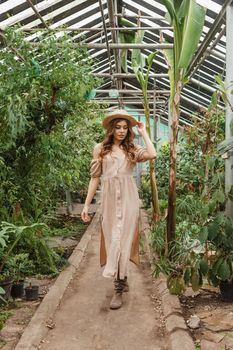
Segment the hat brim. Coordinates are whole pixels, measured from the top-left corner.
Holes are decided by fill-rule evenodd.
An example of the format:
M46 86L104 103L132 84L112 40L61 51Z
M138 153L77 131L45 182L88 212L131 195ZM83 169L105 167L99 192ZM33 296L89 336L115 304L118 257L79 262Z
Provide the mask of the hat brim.
M137 125L137 121L138 122L135 118L130 115L120 114L121 113L117 114L106 116L102 122L103 127L106 129L108 128L110 122L115 119L123 119L128 120L131 124L132 127Z

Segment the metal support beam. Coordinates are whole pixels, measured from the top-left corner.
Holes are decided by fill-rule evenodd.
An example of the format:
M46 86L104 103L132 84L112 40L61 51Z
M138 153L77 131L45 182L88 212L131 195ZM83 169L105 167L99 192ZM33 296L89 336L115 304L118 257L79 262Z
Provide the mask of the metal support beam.
M211 50L207 49L207 53L210 55L212 55L220 59L225 61L225 55L216 50Z
M106 27L106 24L104 16L104 12L102 2L102 0L99 0L99 4L102 18L103 25L105 37L106 43L105 47L107 48L108 57L109 63L109 68L110 74L113 74L112 64L111 59L111 55L108 39Z
M109 48L112 49L125 49L123 48L132 49L159 49L157 50L169 49L173 48L173 44L146 44L148 43L140 44L132 44L116 43L118 44L109 43ZM77 47L81 47L95 49L106 49L106 43L89 43L81 42L79 43L72 43L72 46ZM43 45L43 42L30 42L30 46L31 45L35 47ZM62 43L62 44L57 43L58 48L59 47L65 47L66 45Z
M196 85L211 93L212 94L217 90L213 88L212 87L201 82L196 79L192 78L190 80L191 84L192 82L195 86Z
M119 78L133 78L137 76L133 73L115 73L114 72L113 77L118 79ZM168 74L166 73L157 74L152 73L151 75L150 73L150 77L155 78L168 78ZM95 76L98 77L110 77L112 76L108 73L95 73Z
M224 60L225 62L225 56L220 54L214 50L213 49L219 42L220 41L222 36L224 35L226 30L225 25L220 32L217 37L212 43L209 49L206 50L206 54L205 54L202 56L197 64L191 72L190 75L190 77L194 75L202 63L205 61L206 57L212 54L217 57Z
M114 99L115 100L106 99L100 98L102 99L95 99L91 101L95 101L95 103L104 104L118 104L118 100ZM122 98L122 99L124 102L124 104L140 105L144 104L138 99L134 99L132 98L131 100L127 98ZM162 100L157 100L157 105L159 104L161 105L166 103L166 101ZM153 105L153 101L148 101L149 105ZM151 109L153 110L153 106Z
M209 30L201 44L188 69L188 72L192 72L192 71L198 63L200 59L204 56L209 45L213 39L215 35L221 26L223 22L226 13L226 9L229 4L231 4L232 0L225 0L225 1L221 9L221 10L215 19L214 23L211 26Z
M142 94L142 91L140 90L126 89L122 89L117 91L122 94L128 94L126 93L133 94ZM168 90L147 90L147 93L152 94L170 94L170 91ZM99 93L109 93L110 90L111 92L111 89L97 89L96 92Z
M108 12L109 21L110 27L115 28L116 26L116 19L114 15L115 11L114 10L114 0L107 0ZM113 51L114 53L115 64L116 70L115 72L117 73L121 73L120 53L118 49L117 51L116 47ZM118 32L117 32L113 30L111 31L112 41L113 43L117 44L119 43ZM122 80L120 79L116 81L116 86L118 90L121 89L122 89ZM121 105L121 99L119 99L119 105Z
M233 49L232 51L233 43L233 33L232 29L233 17L233 5L229 5L227 8L226 29L226 86L228 89L228 98L231 105L233 106L233 96L230 92L232 88L229 89L230 86L232 86L233 76L233 64L232 66L233 58ZM228 157L225 161L225 191L228 192L230 191L233 185L233 154L232 150L228 152ZM225 129L225 138L227 139L232 136L230 128L231 123L233 123L233 111L230 105L227 104L226 112ZM226 215L233 219L233 201L228 200L226 207Z
M74 32L84 31L97 32L104 32L104 29L101 27L76 27L72 26L74 27L69 27L43 28L39 28L41 27L35 28L28 28L26 27L17 29L20 31L27 32L37 32L44 31L48 30L52 32L59 32L59 31L63 32L67 31ZM144 27L140 27L134 26L136 27L130 27L130 31L131 30L135 31L140 30L157 31L170 30L172 29L172 27L166 26L149 27L149 26ZM123 27L106 27L107 32L108 31L119 31L125 28Z
M215 90L215 89L210 86L203 83L197 80L198 79L191 78L190 81L192 83L199 86L212 94ZM134 78L137 76L133 73L123 73L119 74L115 73L114 75L113 73L113 77L117 79L120 78ZM152 78L168 78L168 74L164 73L158 74L155 73L151 73L149 77ZM110 77L112 76L108 73L95 73L95 76L98 77L103 78ZM166 91L168 91L169 90L164 90L163 93Z
M38 17L45 27L45 28L49 29L49 27L46 23L43 18L37 10L35 6L34 5L31 0L26 0L27 2L33 10L37 17Z
M169 49L173 48L173 44L147 44L149 43L138 44L118 43L109 43L110 50L111 49L146 49L156 49L160 50L165 49ZM99 49L103 49L106 48L106 43L102 44L94 43L86 43L88 44L83 43L83 45L78 43L77 46L83 46L89 48Z
M164 17L162 16L153 16L139 15L141 16L135 15L131 15L121 14L119 13L114 16L125 18L132 18L139 19L137 18L142 19L140 18L149 19L155 19L165 21Z

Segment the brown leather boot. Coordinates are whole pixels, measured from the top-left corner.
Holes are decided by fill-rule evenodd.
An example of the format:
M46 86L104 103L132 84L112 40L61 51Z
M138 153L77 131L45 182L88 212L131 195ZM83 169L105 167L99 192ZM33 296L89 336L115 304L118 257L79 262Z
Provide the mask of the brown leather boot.
M122 293L118 293L114 292L114 294L111 300L110 305L110 309L119 309L122 305Z
M111 300L110 305L110 309L119 309L122 305L122 295L124 287L124 279L115 279L114 282L114 294Z
M127 281L127 276L125 276L123 282L124 280L123 292L128 292L129 290L129 285Z

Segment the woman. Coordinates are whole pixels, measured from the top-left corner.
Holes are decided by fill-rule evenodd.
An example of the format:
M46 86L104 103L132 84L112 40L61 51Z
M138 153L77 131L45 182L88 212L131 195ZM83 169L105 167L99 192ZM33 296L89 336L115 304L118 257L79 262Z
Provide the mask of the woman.
M139 122L123 110L118 110L105 117L102 123L107 132L103 142L95 146L91 163L91 179L89 185L88 192L84 207L81 215L84 222L88 222L90 218L87 211L98 186L102 174L101 182L102 186L101 191L101 233L100 264L104 267L103 276L106 277L114 278L115 292L110 304L110 309L117 309L121 307L122 303L122 293L129 290L127 281L129 260L139 265L139 202L138 191L133 178L133 169L136 163L156 158L156 151L146 131L145 126L142 122ZM132 129L133 125L137 127L139 134L143 137L146 147L134 144L133 140L135 136Z

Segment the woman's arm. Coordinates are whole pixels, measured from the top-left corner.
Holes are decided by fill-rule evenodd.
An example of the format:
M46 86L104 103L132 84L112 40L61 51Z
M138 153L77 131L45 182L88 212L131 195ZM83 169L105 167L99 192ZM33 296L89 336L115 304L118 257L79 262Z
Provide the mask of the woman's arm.
M143 154L143 159L146 160L151 160L156 158L157 154L154 146L147 133L146 128L143 122L138 122L137 126L139 134L143 137L146 146L146 150Z
M100 178L98 177L94 178L91 178L90 183L89 181L88 191L84 206L83 210L81 214L82 219L84 222L88 222L90 221L90 217L88 214L89 208L92 200L96 192L97 188L99 184Z
M89 183L87 196L85 202L83 210L81 214L81 217L84 222L88 222L90 221L90 217L88 214L89 208L92 200L95 194L100 181L99 173L96 177L96 175L92 176ZM100 144L99 144L95 146L93 153L93 160L98 160L100 151Z

